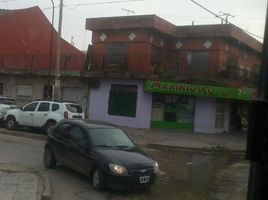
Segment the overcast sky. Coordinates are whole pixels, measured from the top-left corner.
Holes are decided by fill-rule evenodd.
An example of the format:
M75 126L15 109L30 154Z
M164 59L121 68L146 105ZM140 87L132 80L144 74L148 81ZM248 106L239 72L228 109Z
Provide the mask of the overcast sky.
M126 16L128 13L124 9L134 11L128 14L131 15L155 14L176 25L191 25L193 21L195 25L204 24L210 24L221 23L221 20L217 18L210 13L201 8L189 0L117 0L64 0L64 9L62 33L62 37L66 40L71 43L72 37L75 46L81 50L86 50L88 45L91 41L91 35L90 31L85 30L85 24L86 18L97 17L122 16ZM221 12L228 13L235 17L229 17L228 20L232 23L242 28L259 36L263 37L266 11L267 4L267 0L194 0L208 9L217 14ZM0 8L5 9L17 9L35 6L39 6L46 16L51 22L52 8L51 0L0 0ZM58 7L60 0L54 0L55 6L55 22L54 26L57 30L58 14ZM81 4L85 4L88 3L88 5L78 5Z

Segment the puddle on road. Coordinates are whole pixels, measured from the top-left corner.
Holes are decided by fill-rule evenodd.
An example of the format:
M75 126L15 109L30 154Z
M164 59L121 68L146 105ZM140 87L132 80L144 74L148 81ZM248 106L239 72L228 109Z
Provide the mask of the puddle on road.
M229 165L244 159L244 156L240 154L232 154L231 152L224 149L213 152L180 151L172 149L146 149L145 151L147 152L155 159L159 162L160 170L164 172L159 178L155 185L150 190L127 192L126 194L110 192L108 199L117 200L126 199L143 200L147 199L154 200L205 200L216 200L212 194L214 189L214 180L217 174L221 170L226 169Z

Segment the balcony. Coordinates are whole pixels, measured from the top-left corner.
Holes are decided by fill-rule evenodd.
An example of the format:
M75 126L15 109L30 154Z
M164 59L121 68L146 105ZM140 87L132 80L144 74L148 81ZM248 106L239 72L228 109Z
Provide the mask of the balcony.
M54 74L55 70L56 58L54 55L50 57L49 55L0 55L0 72L13 73L26 73L50 75ZM85 57L87 56L79 55L62 55L60 59L61 59L60 63L60 69L62 74L66 74L79 73L83 72L85 68Z
M156 62L152 61L150 55L142 54L127 54L99 55L92 55L89 57L77 55L62 55L60 69L62 75L75 76L85 76L97 78L137 78L142 79L165 80L175 81L184 80L204 79L210 81L222 82L223 81L228 82L229 81L246 84L257 85L259 76L259 74L245 70L235 66L228 65L225 63L214 60L204 63L188 64L186 59L176 59L166 61L161 63L161 59L157 60ZM55 56L41 55L35 55L31 56L23 55L0 55L0 72L5 73L14 73L18 74L23 73L27 73L45 75L55 75Z
M185 79L201 78L203 79L214 80L219 79L220 81L225 80L228 82L228 80L255 85L257 84L259 75L256 73L245 70L238 67L228 65L224 62L213 60L205 63L187 64L187 59L179 59L175 62L158 63L151 61L151 57L148 55L118 55L91 55L89 63L89 71L96 77L111 77L109 78L117 77L121 78L128 77L132 77L148 79L178 80Z

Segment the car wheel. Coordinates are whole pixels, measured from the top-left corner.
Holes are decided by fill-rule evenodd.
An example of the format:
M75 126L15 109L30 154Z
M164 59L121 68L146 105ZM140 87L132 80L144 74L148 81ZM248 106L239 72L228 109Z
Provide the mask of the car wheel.
M46 149L45 147L45 151L43 157L43 162L45 167L48 168L54 168L56 165L56 161L55 156L51 148L47 147Z
M50 121L48 123L47 121L45 128L47 136L48 135L54 127L56 124L56 122Z
M7 129L11 130L15 130L16 126L16 121L15 117L11 116L9 116L6 121L6 125Z
M95 168L92 174L92 184L95 190L100 191L104 190L106 186L105 184L103 172L98 166L97 168Z

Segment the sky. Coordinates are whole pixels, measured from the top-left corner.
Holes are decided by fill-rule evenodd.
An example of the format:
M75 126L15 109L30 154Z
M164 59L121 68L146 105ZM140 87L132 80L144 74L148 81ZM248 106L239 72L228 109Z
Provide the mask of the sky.
M178 26L181 25L190 25L194 22L195 25L208 24L220 24L221 20L209 12L195 4L190 0L64 0L64 2L62 33L62 37L67 41L74 44L74 46L81 50L86 50L89 44L91 44L91 32L85 29L86 18L120 16L155 14L164 19ZM232 15L228 17L228 21L251 33L253 33L255 38L261 41L264 33L265 20L267 4L267 0L194 0L194 1L216 14L221 15L223 12ZM60 0L0 0L0 9L17 9L26 8L34 6L39 6L50 22L52 18L52 1L54 1L55 7L55 19L54 26L57 31L58 27L58 22L59 6ZM127 12L126 10L130 10L132 12Z

